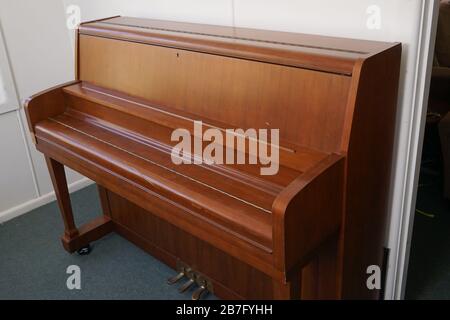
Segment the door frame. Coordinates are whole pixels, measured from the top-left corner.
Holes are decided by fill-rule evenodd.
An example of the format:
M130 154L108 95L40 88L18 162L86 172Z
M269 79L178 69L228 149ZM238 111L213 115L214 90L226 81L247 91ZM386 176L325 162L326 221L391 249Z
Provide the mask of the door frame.
M414 219L422 152L432 68L440 0L422 0L422 9L419 21L420 25L418 37L418 45L416 54L412 112L408 123L409 129L406 154L397 155L397 161L403 173L401 181L394 181L391 202L391 213L387 243L390 252L386 277L385 299L389 300L396 299L404 299L407 280L408 267Z

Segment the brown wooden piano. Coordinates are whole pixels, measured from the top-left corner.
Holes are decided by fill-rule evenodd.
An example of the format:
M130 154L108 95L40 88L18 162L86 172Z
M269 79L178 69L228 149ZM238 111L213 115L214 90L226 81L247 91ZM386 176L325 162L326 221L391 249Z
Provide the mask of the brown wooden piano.
M366 284L368 266L382 265L384 235L391 168L401 50L401 44L375 42L290 33L121 17L115 17L82 24L77 33L77 80L32 96L26 103L29 126L37 148L45 155L65 225L62 242L66 251L75 252L110 232L116 232L175 269L178 274L170 283L183 279L195 289L194 299L207 291L228 299L349 299L378 298L381 290L369 290ZM195 120L210 128L279 129L279 172L274 175L260 175L263 164L175 164L170 157L175 143L171 137L173 130L181 128L193 133ZM78 228L74 223L64 170L66 165L98 183L104 215Z

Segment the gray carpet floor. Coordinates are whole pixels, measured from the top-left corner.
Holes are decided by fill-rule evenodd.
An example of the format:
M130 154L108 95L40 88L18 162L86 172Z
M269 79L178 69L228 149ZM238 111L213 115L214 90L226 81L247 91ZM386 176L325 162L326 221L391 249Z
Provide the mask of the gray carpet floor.
M166 285L167 278L174 275L174 271L118 235L111 234L92 244L92 251L89 256L70 255L63 249L59 239L62 234L63 226L57 206L54 202L0 225L0 299L144 299L160 299L177 300L190 299L194 289L183 294L178 293L177 286ZM96 186L90 186L71 195L76 222L81 224L98 215L101 211ZM65 272L70 265L78 265L81 270L81 290L69 290L65 284L70 275ZM211 294L206 299L216 299Z

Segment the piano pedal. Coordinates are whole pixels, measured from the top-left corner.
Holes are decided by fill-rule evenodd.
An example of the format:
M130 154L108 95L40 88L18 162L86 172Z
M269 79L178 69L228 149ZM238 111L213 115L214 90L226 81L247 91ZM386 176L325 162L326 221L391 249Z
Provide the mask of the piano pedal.
M189 274L193 271L192 270L190 267L178 260L176 266L176 270L179 272L176 275L168 279L167 282L168 285L172 285L178 282L185 277L189 278Z
M213 287L211 281L210 281L200 273L194 270L186 264L178 260L177 263L177 268L178 274L168 279L167 284L172 285L179 282L181 279L186 278L187 282L184 282L182 286L178 288L179 293L183 293L191 289L194 285L198 286L192 295L192 300L200 300L204 296L205 296L209 293L213 293Z
M194 279L190 279L186 282L178 289L179 293L182 293L186 291L194 284L195 284L195 280Z
M176 275L168 279L167 282L170 285L172 285L176 283L186 276L186 274L184 270L182 271Z
M201 286L194 292L192 296L192 300L196 301L200 300L202 295L204 294L207 295L209 291L208 290L208 283L205 281L207 280L202 280L199 285Z

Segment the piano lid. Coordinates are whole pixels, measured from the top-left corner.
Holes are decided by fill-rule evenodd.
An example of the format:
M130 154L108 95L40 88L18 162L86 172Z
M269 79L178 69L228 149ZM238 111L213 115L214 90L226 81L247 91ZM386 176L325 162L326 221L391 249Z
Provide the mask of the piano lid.
M81 35L99 36L109 38L207 53L291 66L348 75L352 74L354 65L357 61L369 57L397 44L389 43L350 39L284 32L199 24L126 17L114 17L81 24L79 31Z

